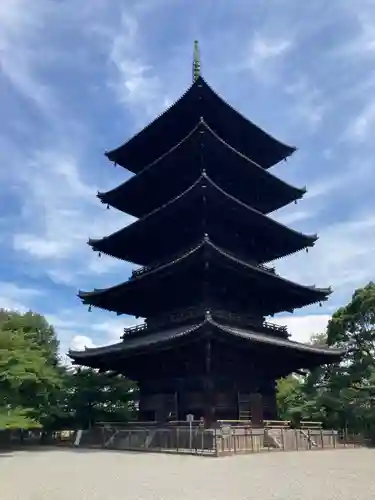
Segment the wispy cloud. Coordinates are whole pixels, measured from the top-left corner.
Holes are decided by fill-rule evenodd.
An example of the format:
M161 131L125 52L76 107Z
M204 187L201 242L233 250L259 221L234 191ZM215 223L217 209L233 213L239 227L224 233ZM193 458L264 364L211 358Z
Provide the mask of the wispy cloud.
M243 63L244 67L251 70L254 75L264 81L268 81L275 77L279 66L282 62L283 57L293 48L293 41L288 38L275 38L257 33L250 42L248 50Z
M281 325L287 326L288 331L291 335L292 340L303 342L308 342L312 335L325 332L329 320L331 316L328 314L308 314L310 315L292 316L285 316L281 315L272 321Z
M40 266L40 272L48 273L55 281L69 283L77 281L78 277L90 273L102 273L120 264L118 260L102 258L98 266L98 255L93 253L85 243L88 237L101 237L129 223L132 219L116 211L107 212L95 197L97 189L82 179L76 157L72 157L62 151L38 151L30 161L21 178L25 199L18 228L13 235L14 251L25 253Z
M287 84L284 90L287 95L294 101L293 114L292 119L295 119L299 123L304 123L306 127L309 127L315 130L317 128L324 117L328 104L322 96L319 90L308 82L306 76L300 76L293 82Z
M135 113L144 112L149 118L158 113L165 102L160 102L160 97L163 92L162 86L159 78L153 70L152 66L144 61L138 47L141 36L141 30L136 18L129 16L127 13L122 16L121 28L113 39L110 54L110 60L116 69L114 87L121 102L132 109Z
M3 0L0 6L0 35L1 73L22 96L31 101L42 111L49 112L54 108L54 102L49 87L40 81L40 72L42 68L41 56L45 55L47 48L43 42L43 26L49 9L48 2L38 2L31 9L29 3L22 0Z
M357 116L355 116L353 120L349 125L344 135L344 139L349 140L354 140L362 143L371 136L373 135L375 128L375 103L371 101L367 102ZM375 87L375 81L374 83L374 89Z
M43 291L36 289L17 285L11 282L0 282L0 308L10 310L16 310L22 313L30 309L30 303L35 297L39 297L43 295Z
M333 297L330 302L334 307L338 307L342 301L349 300L351 294L354 289L363 285L375 275L375 265L373 257L375 250L375 218L373 213L357 219L337 222L326 226L320 232L320 238L309 255L303 254L294 255L283 261L277 263L278 270L292 279L300 281L308 285L326 286L331 285L334 289Z

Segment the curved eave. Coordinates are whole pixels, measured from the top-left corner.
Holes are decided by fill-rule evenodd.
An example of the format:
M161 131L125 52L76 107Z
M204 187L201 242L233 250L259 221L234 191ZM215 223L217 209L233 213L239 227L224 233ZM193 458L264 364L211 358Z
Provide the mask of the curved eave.
M137 185L147 182L147 175L155 173L156 169L162 166L163 162L172 160L175 153L195 134L203 129L217 142L218 147L222 147L233 154L233 158L238 161L242 161L249 169L249 182L251 174L254 170L263 177L266 185L274 187L275 192L282 192L286 193L287 203L302 198L306 191L306 188L298 188L293 186L267 171L258 164L244 155L226 142L215 133L202 118L194 127L177 145L173 145L169 150L160 157L152 162L135 175L120 185L106 192L99 192L97 195L101 202L128 213L125 192L128 197L132 189L136 189ZM155 178L152 178L152 182L155 182ZM284 205L281 204L278 208Z
M266 165L270 167L282 160L292 155L297 149L295 146L291 146L277 139L272 135L266 132L261 128L259 127L253 122L247 118L237 110L225 100L202 78L202 80L207 87L217 99L221 101L224 105L234 113L245 123L254 128L258 131L266 138L271 142L278 145L279 149L283 151L280 155L280 159L271 164ZM253 155L244 153L247 157L251 157Z
M155 346L159 348L172 340L176 340L182 337L186 336L202 327L202 323L198 324L192 325L166 330L158 331L148 335L124 339L123 341L109 346L92 348L87 348L83 351L77 351L69 350L68 354L71 358L77 360L89 356L96 356L104 354L112 354L122 352L125 346L126 350L137 350L143 347L151 348Z
M231 200L231 201L244 209L252 212L258 216L263 220L280 228L289 232L302 239L306 240L306 246L312 246L317 239L317 235L306 235L283 224L275 220L253 208L249 206L232 196L224 190L214 182L206 175L204 176L214 189L216 189L222 195L226 198Z
M303 344L292 340L272 336L268 334L263 334L253 331L220 324L215 321L211 320L211 323L219 329L228 333L231 335L237 336L246 340L250 340L261 343L275 346L291 348L308 353L312 353L330 357L335 357L338 359L344 355L346 351L345 349L336 349L325 346L316 346L307 344Z
M94 362L105 356L119 356L123 357L136 355L142 352L151 353L164 348L173 348L182 339L188 340L202 333L209 333L213 338L217 338L221 334L236 341L236 339L247 342L249 346L252 344L260 344L265 346L276 347L281 349L280 355L292 351L303 354L318 357L321 364L338 360L345 354L346 349L336 349L325 346L314 346L257 332L255 330L241 329L221 324L209 318L200 323L181 327L166 329L137 337L126 338L121 342L103 347L87 348L83 351L79 351L69 350L68 356L77 363L84 363L88 361Z
M186 124L187 130L182 131L181 138L177 134L169 140L165 140L165 149L169 149L171 142L178 142L202 115L202 109L197 106L198 101L197 97L204 94L210 104L215 103L213 107L222 111L218 121L223 123L228 133L229 128L226 118L236 122L235 128L241 132L233 134L231 144L247 156L261 164L263 168L268 168L291 155L297 149L283 143L261 129L237 111L219 96L206 82L203 78L199 77L179 99L141 131L119 147L105 153L108 159L122 166L135 173L140 171L144 166L152 160L151 155L158 156L164 152L160 147L153 153L144 149L144 143L152 144L152 139L156 136L163 137L169 127L169 136L171 135L170 122ZM251 148L251 144L260 144L264 146L257 151L259 158L255 158ZM261 161L265 151L268 151L267 161ZM207 115L202 117L213 123ZM185 116L179 117L180 112ZM216 130L219 125L215 124ZM185 104L186 109L182 108ZM237 140L237 144L233 144Z
M327 300L332 293L332 289L330 287L326 288L319 288L312 286L301 285L292 281L282 277L274 272L263 267L256 266L237 258L229 253L223 249L215 245L212 242L208 241L204 243L208 245L213 249L221 256L235 264L241 266L246 269L252 272L258 273L261 275L277 280L283 283L287 286L290 286L298 289L302 292L307 292L316 294L316 298L315 302Z
M120 258L123 258L106 250L108 242L128 233L130 239L131 233L136 230L147 222L161 215L162 213L172 209L175 204L189 195L195 188L199 188L204 183L209 184L213 190L214 190L225 199L230 201L235 207L247 212L258 217L271 227L276 227L288 234L301 240L301 244L296 246L302 249L309 246L313 246L315 242L318 238L317 235L306 235L288 227L260 212L231 196L210 179L206 174L203 174L185 191L155 210L122 229L103 238L99 239L89 239L88 244L95 250Z
M79 291L78 295L84 304L90 304L92 299L99 299L104 296L110 296L128 288L137 286L138 282L146 281L143 286L147 286L147 280L152 276L162 275L166 271L171 273L173 268L179 263L195 258L196 254L206 248L213 251L213 256L223 260L224 264L230 264L240 272L246 271L251 274L266 278L271 281L277 282L288 289L294 290L298 295L307 297L301 302L305 305L310 305L317 302L325 301L332 292L331 288L318 288L314 286L305 286L291 281L280 276L273 272L241 260L215 245L207 238L206 238L195 246L169 262L150 269L138 275L136 275L129 280L105 289L96 289L90 292ZM97 306L97 304L93 303L91 305ZM209 261L212 258L206 257Z
M143 278L160 272L174 265L178 262L183 260L187 258L192 254L193 254L203 246L202 241L200 243L170 262L163 264L137 276L137 275L129 280L120 283L112 287L101 289L95 289L92 291L78 291L78 297L85 302L92 297L96 297L109 292L109 293L118 290L120 290L125 287L130 283L133 283Z

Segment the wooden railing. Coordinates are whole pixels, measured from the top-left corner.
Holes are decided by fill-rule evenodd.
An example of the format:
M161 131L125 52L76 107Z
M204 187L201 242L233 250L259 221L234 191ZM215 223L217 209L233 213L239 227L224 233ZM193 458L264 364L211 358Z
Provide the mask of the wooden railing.
M142 323L142 324L135 325L130 327L124 328L124 334L122 337L126 336L124 335L129 335L143 331L147 330L147 325L146 323Z
M132 271L131 279L133 279L160 266L170 263L178 259L182 256L181 252L170 255L167 259L164 259L146 266L140 267ZM231 252L225 251L223 249L223 253L236 259L241 260L245 262L266 272L276 274L276 270L274 266L267 266L263 264L258 263L254 261L249 261L248 257L242 259L240 255L236 255ZM194 245L185 250L184 254L187 254L195 249L199 247L199 245Z
M290 428L291 426L291 421L287 421L269 420L265 420L263 423L264 427L267 428Z
M323 426L322 422L316 421L302 421L300 424L301 429L322 429L323 427Z
M145 323L126 328L124 330L124 335L133 335L146 330L150 332L161 327L184 322L192 319L203 320L206 315L205 308L202 306L193 308L171 312L170 314L150 319ZM252 326L272 334L287 336L287 330L286 326L280 325L274 323L263 321L261 317L257 317L248 315L243 315L221 310L212 310L211 314L213 318L225 320L236 323L238 327L246 328Z
M254 428L248 425L234 425L224 420L220 426L208 429L196 422L194 426L190 426L185 422L176 422L163 425L149 422L123 425L111 423L98 424L89 430L83 432L83 436L79 446L84 447L98 447L121 450L149 451L187 453L211 456L222 456L240 453L256 453L264 451L293 451L319 449L329 449L360 446L365 443L357 439L349 439L350 436L342 436L335 430L303 429L290 429L286 423L279 421L280 427ZM56 444L63 444L61 439L56 439ZM69 439L73 445L74 436Z

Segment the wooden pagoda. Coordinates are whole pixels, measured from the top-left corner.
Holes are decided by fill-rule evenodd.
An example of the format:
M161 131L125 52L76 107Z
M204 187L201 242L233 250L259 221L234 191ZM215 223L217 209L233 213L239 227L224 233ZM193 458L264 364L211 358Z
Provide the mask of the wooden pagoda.
M237 112L218 95L201 76L196 47L193 69L193 83L178 101L129 141L106 155L110 160L135 174L128 180L113 190L97 194L102 203L137 217L135 222L109 236L88 241L93 250L139 265L128 281L109 288L78 293L84 304L145 319L143 324L125 329L122 341L113 345L69 352L74 363L125 375L139 384L140 392L139 414L142 421L185 420L187 414L205 418L208 425L216 420L249 420L260 425L263 419L277 419L275 387L276 380L293 372L338 360L343 352L326 347L301 344L290 340L286 328L266 321L266 317L326 300L332 290L297 284L281 277L267 262L313 246L318 236L302 234L272 219L268 213L303 197L305 189L292 186L270 173L269 168L292 154L295 149L273 138Z

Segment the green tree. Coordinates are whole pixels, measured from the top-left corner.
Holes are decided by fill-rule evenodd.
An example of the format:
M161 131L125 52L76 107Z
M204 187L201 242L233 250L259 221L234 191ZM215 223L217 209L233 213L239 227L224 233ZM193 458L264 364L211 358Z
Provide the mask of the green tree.
M306 378L303 389L306 401L304 410L311 418L315 416L320 418L327 427L346 428L355 432L370 431L374 436L375 415L375 284L371 282L366 286L355 291L350 302L336 311L328 323L326 335L327 342L329 346L346 348L346 353L341 362L315 369Z
M0 309L0 429L42 427L46 432L60 428L85 428L99 421L126 421L134 416L137 390L135 385L122 376L112 376L88 369L73 369L62 365L59 360L58 349L59 345L54 329L43 316L33 312L22 313Z
M290 420L294 422L297 419L301 418L301 406L303 402L303 391L302 393L303 386L303 382L300 377L292 375L281 379L277 383L277 402L279 415L282 420Z
M114 376L107 374L98 372L92 369L82 369L80 368L70 373L67 391L66 404L67 412L73 417L74 425L80 428L87 428L101 421L124 422L134 418L135 411L135 401L137 397L137 390L135 384L120 375Z
M0 309L0 331L17 331L22 332L25 338L37 344L43 352L48 361L52 364L57 365L59 360L58 352L59 344L56 334L53 328L42 315L29 311L25 313L20 313L16 311L11 311Z
M49 364L45 357L44 353L38 344L25 336L23 330L8 330L0 331L0 398L2 402L0 408L0 428L20 427L25 428L34 427L41 424L44 408L49 394L59 383L59 377L54 367Z

